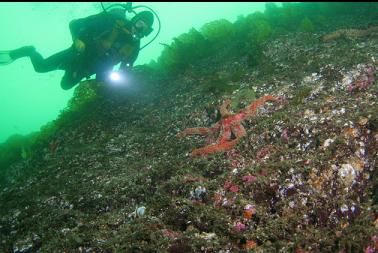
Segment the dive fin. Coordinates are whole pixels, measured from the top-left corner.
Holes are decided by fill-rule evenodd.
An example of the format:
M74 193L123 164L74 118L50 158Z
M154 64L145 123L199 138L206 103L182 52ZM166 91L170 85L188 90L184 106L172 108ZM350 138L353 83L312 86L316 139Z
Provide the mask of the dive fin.
M11 58L10 54L11 50L7 51L0 51L0 65L6 65L11 63L15 60Z

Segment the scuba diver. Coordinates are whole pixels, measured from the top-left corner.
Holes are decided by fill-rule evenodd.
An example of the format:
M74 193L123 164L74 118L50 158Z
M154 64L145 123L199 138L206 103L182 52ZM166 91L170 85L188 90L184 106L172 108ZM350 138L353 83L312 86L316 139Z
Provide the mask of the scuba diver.
M127 5L107 11L102 5L104 11L100 13L83 18L72 20L69 24L70 31L72 36L73 44L67 49L57 53L45 59L36 50L33 46L25 46L14 50L6 51L0 51L0 65L8 64L22 57L29 57L36 72L43 73L55 70L66 70L61 82L62 89L66 90L70 89L80 82L84 78L89 78L92 74L96 74L96 80L101 81L107 81L109 74L115 65L121 63L119 71L124 72L131 68L134 62L137 58L140 50L140 40L148 35L153 31L152 27L154 20L153 12L147 11L136 13L131 9L131 1ZM126 10L130 12L134 12L135 16L130 20L126 19Z

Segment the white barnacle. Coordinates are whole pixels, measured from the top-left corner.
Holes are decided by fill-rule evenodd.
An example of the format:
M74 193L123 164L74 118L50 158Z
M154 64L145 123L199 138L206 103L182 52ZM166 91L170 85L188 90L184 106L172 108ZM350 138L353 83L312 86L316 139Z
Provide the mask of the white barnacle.
M324 148L329 147L327 146L331 146L329 145L334 142L334 140L330 138L328 139L326 139L323 145Z

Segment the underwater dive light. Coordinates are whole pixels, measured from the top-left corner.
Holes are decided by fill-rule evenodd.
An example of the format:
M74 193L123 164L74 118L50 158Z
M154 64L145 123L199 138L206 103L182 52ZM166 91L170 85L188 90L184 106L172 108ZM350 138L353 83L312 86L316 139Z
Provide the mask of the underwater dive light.
M113 71L109 74L111 75L109 76L111 81L115 82L119 82L121 80L121 76L119 72Z
M108 75L108 79L110 82L111 83L117 85L122 85L126 84L127 80L126 81L125 73L124 73L120 71L111 71Z
M125 66L122 66L121 64L121 68L117 70L112 70L106 73L108 74L106 74L108 81L110 81L111 83L120 84L125 84L130 82L130 78L129 78L127 69L131 67L130 66L130 63L126 63ZM125 68L127 68L126 69L122 69Z

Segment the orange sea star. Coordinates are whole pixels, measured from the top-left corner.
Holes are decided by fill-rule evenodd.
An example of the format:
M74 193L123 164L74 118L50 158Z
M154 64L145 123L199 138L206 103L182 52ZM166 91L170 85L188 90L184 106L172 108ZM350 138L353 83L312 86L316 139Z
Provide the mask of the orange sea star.
M269 95L262 97L258 99L242 110L238 114L233 114L226 109L230 105L231 101L230 99L226 100L220 107L220 111L221 117L220 121L209 127L188 128L177 134L178 137L184 137L188 135L192 135L196 134L201 135L206 135L218 132L220 132L217 142L201 148L195 149L191 152L192 156L207 155L212 153L221 152L228 150L234 147L242 137L246 135L246 131L241 122L247 118L255 114L258 107L262 106L266 101L275 101L280 98ZM236 139L232 139L232 135L233 133Z

